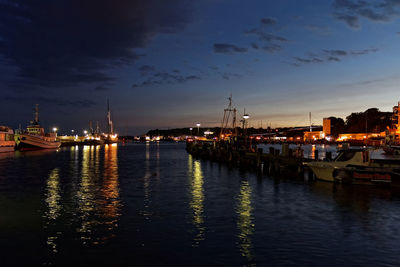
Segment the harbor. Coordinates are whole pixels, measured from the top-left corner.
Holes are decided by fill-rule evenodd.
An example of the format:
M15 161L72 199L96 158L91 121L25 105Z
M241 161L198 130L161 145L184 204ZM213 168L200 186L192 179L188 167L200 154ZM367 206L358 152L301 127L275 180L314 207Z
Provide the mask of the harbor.
M298 264L310 266L317 256L318 262L337 265L355 262L359 265L380 264L382 260L389 265L396 265L399 260L398 254L394 253L400 234L396 231L400 196L393 191L385 188L369 186L352 186L323 182L306 182L286 176L260 175L246 168L235 168L188 154L184 143L162 142L145 142L109 145L61 147L57 150L43 150L20 152L15 156L4 158L0 155L0 204L2 215L0 236L4 254L2 260L2 265L91 265L183 265L195 262L199 265L213 265L216 260L223 265L263 265L266 261L272 265ZM25 257L15 257L14 252L17 248ZM337 252L336 247L348 251L344 254ZM359 243L368 243L367 248Z
M160 1L0 0L0 267L29 266L100 267L104 266L249 267L326 266L399 267L400 263L398 248L400 241L400 98L400 51L400 0L255 1Z

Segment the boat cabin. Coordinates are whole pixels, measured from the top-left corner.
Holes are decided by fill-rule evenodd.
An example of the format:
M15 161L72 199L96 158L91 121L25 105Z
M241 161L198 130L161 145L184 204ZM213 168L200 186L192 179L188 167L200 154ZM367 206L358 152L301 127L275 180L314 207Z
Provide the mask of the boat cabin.
M338 154L334 160L336 162L346 162L350 161L353 163L364 163L369 161L370 159L369 151L370 150L357 148L358 149L346 149L338 151Z
M27 132L28 134L41 135L43 136L44 134L44 129L38 125L31 125L27 127Z

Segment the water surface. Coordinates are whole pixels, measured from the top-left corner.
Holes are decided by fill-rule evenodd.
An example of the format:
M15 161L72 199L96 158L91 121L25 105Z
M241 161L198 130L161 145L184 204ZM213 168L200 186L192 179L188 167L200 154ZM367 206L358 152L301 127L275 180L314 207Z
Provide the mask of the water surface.
M309 183L287 179L276 179L210 162L197 159L186 153L184 144L150 143L125 145L70 147L54 151L40 151L0 155L0 226L1 266L18 265L217 265L241 266L246 265L272 266L283 265L342 265L349 266L382 265L386 266L397 265L400 261L399 249L400 235L398 224L400 217L400 203L397 194L386 189L369 187L339 186L323 182Z

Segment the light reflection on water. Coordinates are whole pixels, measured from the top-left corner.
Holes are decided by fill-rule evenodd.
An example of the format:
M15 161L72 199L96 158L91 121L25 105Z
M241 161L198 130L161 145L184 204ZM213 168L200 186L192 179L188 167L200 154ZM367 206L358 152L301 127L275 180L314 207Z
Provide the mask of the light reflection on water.
M246 258L250 263L253 258L252 251L252 242L251 237L253 233L254 227L252 220L252 210L253 210L252 206L251 195L252 191L248 181L242 180L240 187L240 192L238 197L237 210L238 217L237 224L239 231L238 237L239 241L239 245L242 256Z
M47 223L46 227L52 229L57 228L57 224L64 223L73 224L78 223L76 230L77 237L82 240L82 244L100 244L115 236L113 230L118 227L118 221L121 205L119 195L118 156L118 147L115 143L114 145L105 145L103 148L102 161L100 153L102 146L83 146L81 156L79 153L80 149L78 146L70 148L70 154L71 158L70 165L71 175L68 179L74 179L74 175L78 175L78 186L72 188L76 188L76 192L73 196L72 203L76 202L76 209L68 212L72 214L72 218L66 218L68 221L61 222L57 220L62 211L63 205L68 205L67 208L71 208L70 201L67 195L62 195L60 188L59 168L56 168L51 171L47 181L46 201L47 209L45 216ZM63 233L59 231L49 231L48 241L47 242L53 252L57 252L57 239Z
M46 202L48 209L45 214L47 221L45 226L46 228L50 225L54 224L54 220L55 220L59 217L62 207L60 203L61 196L60 193L59 168L56 168L51 171L47 181L47 189L45 202ZM49 235L47 239L47 245L51 248L53 252L57 252L57 246L56 241L59 235L54 233Z
M104 163L104 168L105 170L103 180L103 184L101 189L102 197L102 201L100 204L100 209L102 212L101 220L103 221L107 228L109 236L102 237L103 242L106 239L114 237L112 230L118 226L118 219L120 215L120 211L121 205L119 197L119 184L118 167L117 144L114 144L105 146Z
M95 198L96 186L94 182L95 177L93 176L93 172L90 171L90 162L95 159L90 158L91 154L90 155L91 146L84 146L82 154L81 173L79 188L76 195L78 202L78 206L79 216L81 220L81 225L77 231L82 233L81 238L82 240L91 240L90 232L92 231L92 227L95 226L96 222L92 217L92 213L95 207ZM86 244L86 241L82 242Z
M144 198L143 201L144 205L144 209L142 213L146 220L149 220L152 215L151 211L150 210L151 201L150 196L150 182L152 174L151 172L150 163L150 143L146 141L145 160L145 173L143 179Z
M139 144L121 146L89 146L62 148L58 151L28 152L0 160L0 244L2 248L3 265L65 265L72 266L107 265L111 266L190 265L227 265L231 266L268 265L299 265L303 266L336 265L380 265L393 266L400 262L397 245L400 241L400 231L398 227L400 198L397 192L383 188L347 186L339 186L324 182L308 183L286 179L258 178L254 173L229 168L225 165L195 158L187 154L182 144Z
M204 197L203 186L204 180L203 174L201 168L201 164L199 160L193 161L193 158L190 154L188 157L188 173L191 180L191 197L190 206L193 215L192 222L196 229L196 233L193 246L198 246L201 241L204 240L204 234L205 230L204 221Z

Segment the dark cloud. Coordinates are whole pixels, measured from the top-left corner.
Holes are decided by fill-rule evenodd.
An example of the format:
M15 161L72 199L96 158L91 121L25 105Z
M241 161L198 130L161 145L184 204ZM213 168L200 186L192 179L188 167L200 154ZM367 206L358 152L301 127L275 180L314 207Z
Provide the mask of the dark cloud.
M276 35L268 33L265 32L259 29L252 29L245 32L245 33L249 35L254 35L258 37L258 39L264 41L269 42L273 41L286 42L287 40L286 38Z
M275 44L268 44L270 45L263 46L261 49L265 51L270 53L274 53L282 49L283 48L279 45Z
M45 106L67 106L77 108L86 108L97 105L96 104L96 102L86 99L68 100L56 97L23 97L9 96L5 96L3 99L7 101L13 102L18 104L25 103L30 105L35 103L47 105Z
M336 49L331 50L327 49L322 50L322 53L318 53L313 52L309 53L307 57L294 57L292 58L296 61L288 64L290 64L297 67L303 65L301 64L316 63L320 63L328 61L333 61L338 62L342 61L343 58L351 56L358 56L376 52L379 50L376 48L367 48L369 49L357 50L352 50L348 51Z
M350 54L353 55L363 55L376 52L379 50L376 48L369 48L371 49L367 49L355 51L351 51Z
M188 75L190 76L186 76L185 79L188 80L198 80L202 79L198 76L194 75Z
M239 78L243 77L239 74L233 73L220 73L222 72L219 73L223 79L230 80L232 78Z
M264 51L270 53L274 53L282 49L281 43L289 41L286 38L275 34L266 32L264 27L260 26L262 27L255 28L245 31L245 34L249 36L253 36L257 38L258 42L259 43L253 42L251 43L251 47L256 50ZM261 24L264 25L271 25L276 23L276 20L269 18L265 18L261 19Z
M214 52L217 53L228 54L243 53L247 52L248 49L246 48L239 47L235 45L222 43L216 43L218 44L214 44Z
M251 46L253 49L259 49L259 45L256 43L252 43Z
M145 87L153 85L173 84L184 83L191 80L200 80L201 78L200 76L194 75L178 75L172 74L168 72L157 72L147 79L145 81L135 84L132 85L132 88L136 88Z
M142 66L138 68L138 69L142 76L144 76L148 75L153 72L155 71L155 67L154 66L146 65L142 65Z
M331 33L331 31L329 27L316 25L307 25L303 27L310 32L313 32L320 35L330 35Z
M331 56L326 59L329 61L334 61L338 62L341 61L338 57Z
M257 44L256 43L252 43L251 46L253 49L258 50L262 50L269 53L274 53L282 49L282 47L280 45L272 43L265 45L261 47Z
M315 58L307 58L293 57L293 59L299 63L319 63L323 62L323 60L319 58L313 57Z
M346 56L347 54L347 52L343 50L322 50L327 54L328 54L332 56Z
M112 89L108 86L104 85L99 85L94 88L96 91L107 91Z
M343 21L349 26L352 28L356 29L360 28L359 18L357 16L341 14L335 14L335 18L339 20Z
M277 21L275 19L271 18L262 18L260 21L262 25L272 25L276 24Z
M364 1L366 0L335 0L333 4L334 10L335 8L334 17L337 19L345 22L349 27L357 29L361 27L360 22L360 17L365 18L375 22L387 22L392 20L400 15L398 8L400 7L400 1L396 0Z
M187 3L182 0L167 1L151 0L122 0L118 1L98 0L61 0L57 1L47 0L40 1L20 0L5 0L0 2L0 54L18 68L19 72L13 85L19 87L36 85L46 87L70 86L85 83L109 82L114 79L107 73L108 69L129 64L142 56L136 53L134 49L145 47L156 33L174 33L182 29L189 21L190 14Z
M217 70L220 69L216 66L210 66L209 68L213 70Z

